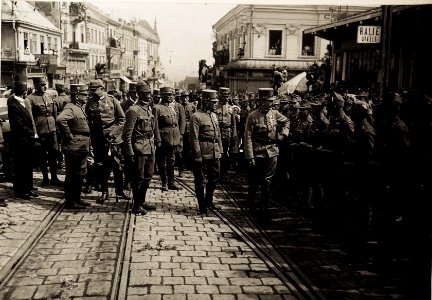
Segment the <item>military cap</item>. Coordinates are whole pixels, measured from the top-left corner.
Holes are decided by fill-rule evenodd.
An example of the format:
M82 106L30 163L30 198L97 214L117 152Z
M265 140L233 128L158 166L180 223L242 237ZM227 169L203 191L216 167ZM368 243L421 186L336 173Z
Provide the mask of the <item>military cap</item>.
M274 102L273 100L273 105L280 105L281 102L279 98L275 97Z
M162 95L167 94L172 95L173 93L172 88L170 87L161 87L160 90L160 94Z
M289 104L291 108L300 108L300 104L297 100L293 99L289 101Z
M103 80L96 79L98 80L91 80L89 86L90 89L95 89L100 87L104 87L104 85L102 81Z
M206 100L213 101L218 101L218 97L217 92L216 90L205 89L201 91L202 101L208 101Z
M153 91L153 95L157 97L160 97L160 90L158 89L154 89Z
M56 83L55 86L56 89L59 90L64 90L65 88L65 87L64 83Z
M175 97L181 97L181 91L179 89L175 89Z
M302 109L310 109L311 107L311 105L309 101L303 100L305 101L301 101L299 104L299 108Z
M142 81L139 81L136 85L136 92L152 93L151 92L151 90L149 86L146 82Z
M314 100L310 102L311 107L314 108L318 108L323 106L324 102L322 100L318 99L314 99Z
M129 83L129 92L136 92L136 88L137 82L133 82Z
M73 94L79 94L77 93L83 94L87 94L88 92L88 86L84 84L70 84L70 93Z
M333 102L336 107L343 107L345 102L345 101L342 95L339 94L335 92L333 92L334 96Z
M272 100L276 99L276 97L274 97L274 92L272 88L259 88L258 91L258 100ZM270 99L268 98L273 98L272 97L275 99Z
M282 104L286 104L289 103L289 100L287 96L283 96L280 100L281 105Z
M34 86L39 85L46 85L47 83L45 78L43 77L35 77L34 79L33 77L33 82Z
M182 91L181 94L182 97L185 97L190 95L189 91L185 90L187 91Z
M226 87L220 87L219 90L219 94L222 95L228 95L230 93L230 89Z

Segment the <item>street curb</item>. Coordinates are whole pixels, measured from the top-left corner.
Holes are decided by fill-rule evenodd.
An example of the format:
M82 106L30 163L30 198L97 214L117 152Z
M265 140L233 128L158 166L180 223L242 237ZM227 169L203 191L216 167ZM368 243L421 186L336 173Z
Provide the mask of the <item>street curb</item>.
M43 220L20 247L18 250L4 267L0 270L0 289L2 289L14 272L21 264L28 255L30 251L34 246L37 242L49 228L52 222L56 219L57 215L61 212L64 206L64 201L60 200L61 201L56 203Z

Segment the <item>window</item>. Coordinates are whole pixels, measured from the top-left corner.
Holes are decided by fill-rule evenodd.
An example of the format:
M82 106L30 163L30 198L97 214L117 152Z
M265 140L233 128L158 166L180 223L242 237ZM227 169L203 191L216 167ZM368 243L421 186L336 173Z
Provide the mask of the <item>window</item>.
M94 40L94 30L92 29L90 29L90 42L92 42L93 44Z
M37 49L37 36L36 34L32 34L30 48L30 52L32 53L36 53Z
M84 31L84 27L85 26L81 25L81 42L84 43L85 42Z
M268 54L271 55L281 55L282 53L282 30L270 30L269 33L269 50Z
M40 39L40 53L43 54L44 54L45 46L45 36L42 36L41 34Z
M47 37L47 49L52 49L52 38L51 37Z
M53 49L57 51L58 47L58 42L56 37L52 40L54 40L54 44Z
M26 50L29 46L29 34L26 32L24 32L24 50Z
M101 33L102 32L98 31L98 34L99 42L97 43L102 44Z
M301 55L306 56L314 56L315 54L315 39L314 35L310 34L305 34L303 31L302 36L302 51Z

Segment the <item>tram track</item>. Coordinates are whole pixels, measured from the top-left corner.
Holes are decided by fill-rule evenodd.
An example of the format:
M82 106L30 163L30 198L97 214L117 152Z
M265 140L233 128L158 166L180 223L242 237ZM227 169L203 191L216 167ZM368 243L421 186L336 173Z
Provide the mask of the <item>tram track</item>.
M221 210L213 210L214 214L222 220L264 261L287 286L298 299L326 299L320 292L318 288L312 284L310 280L301 272L298 266L294 263L285 255L278 248L272 241L264 229L254 223L248 213L243 209L234 195L222 182L218 186L227 199L233 209L228 212ZM193 184L193 180L189 180L177 178L176 179L182 186L195 195Z

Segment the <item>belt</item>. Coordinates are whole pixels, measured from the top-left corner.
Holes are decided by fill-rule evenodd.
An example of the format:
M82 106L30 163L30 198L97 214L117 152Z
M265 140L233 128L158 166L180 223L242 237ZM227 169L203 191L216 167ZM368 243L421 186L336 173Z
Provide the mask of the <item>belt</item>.
M103 124L102 127L104 129L106 129L110 127L116 123L116 121L114 121L112 122L107 124Z
M200 138L199 136L198 140L201 142L209 142L216 143L216 139L204 138Z
M219 126L221 129L225 129L232 128L232 125L229 125L219 124Z
M177 127L177 124L171 124L169 125L163 125L159 127L161 128L172 128Z
M90 132L70 132L74 135L88 136L89 137L90 136Z
M153 138L154 134L153 136L153 132L149 132L147 133L143 133L142 135L133 137L133 140L136 140L134 141L138 140L149 139Z

